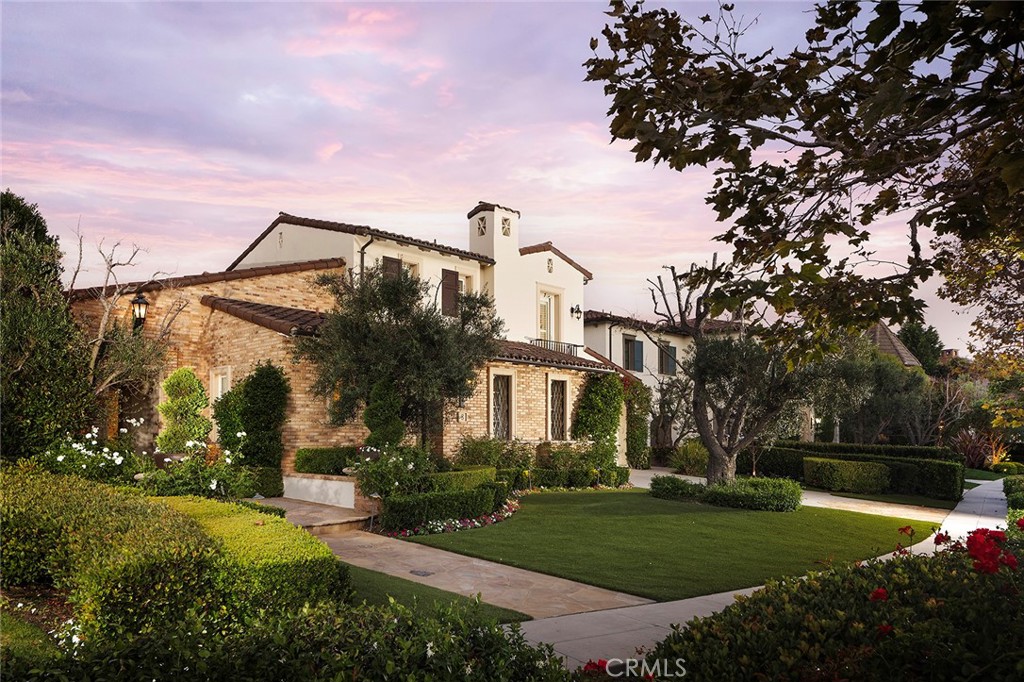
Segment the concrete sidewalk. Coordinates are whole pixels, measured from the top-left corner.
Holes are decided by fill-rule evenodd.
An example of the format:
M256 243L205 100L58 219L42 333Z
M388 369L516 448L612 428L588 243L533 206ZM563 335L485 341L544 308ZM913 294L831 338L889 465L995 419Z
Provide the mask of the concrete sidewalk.
M725 608L734 602L736 595L753 593L758 587L670 602L537 620L521 624L528 642L553 644L556 652L563 656L570 670L591 660L634 657L639 648L650 648L670 634L672 624L683 624L697 616L708 616ZM964 498L942 523L942 529L956 539L979 527L1005 527L1007 509L1001 481L990 481L966 492ZM930 536L910 549L914 554L932 554L936 548ZM651 476L662 472L634 471L633 483L639 487L647 487ZM909 510L921 509L900 505L884 505L901 510L894 516L918 516ZM877 506L869 513L884 513Z

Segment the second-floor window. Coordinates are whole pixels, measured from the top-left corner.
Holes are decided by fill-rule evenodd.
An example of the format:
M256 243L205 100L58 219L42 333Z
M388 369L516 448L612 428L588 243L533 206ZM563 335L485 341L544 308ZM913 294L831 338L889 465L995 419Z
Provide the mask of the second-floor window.
M623 367L628 370L636 372L643 372L643 342L632 336L623 336Z
M676 347L664 342L659 349L659 373L665 375L673 375L677 374Z
M543 340L557 341L557 320L559 299L558 295L547 292L541 292L539 297L538 306L538 337Z

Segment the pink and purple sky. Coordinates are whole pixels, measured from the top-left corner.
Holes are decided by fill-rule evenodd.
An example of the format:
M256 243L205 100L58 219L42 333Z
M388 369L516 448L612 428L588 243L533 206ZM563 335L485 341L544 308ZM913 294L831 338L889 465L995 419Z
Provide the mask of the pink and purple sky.
M467 238L466 213L481 199L520 209L523 245L550 240L596 274L587 288L587 307L648 318L652 314L646 279L668 263L683 267L724 248L710 240L723 230L702 200L713 180L709 170L676 171L634 162L627 143L610 144L602 86L583 81L590 42L608 21L602 2L378 3L2 3L2 185L36 204L66 249L79 222L87 245L81 284L95 284L101 274L95 243L120 241L146 248L128 279L145 279L157 271L181 275L223 270L280 212L367 225L465 248ZM739 2L738 11L759 21L750 32L751 47L789 51L811 23L810 2ZM970 318L934 296L934 280L921 290L931 305L925 316L949 347L965 348ZM904 261L908 245L903 227L894 223L876 233L879 256ZM717 3L674 3L689 18L716 11Z

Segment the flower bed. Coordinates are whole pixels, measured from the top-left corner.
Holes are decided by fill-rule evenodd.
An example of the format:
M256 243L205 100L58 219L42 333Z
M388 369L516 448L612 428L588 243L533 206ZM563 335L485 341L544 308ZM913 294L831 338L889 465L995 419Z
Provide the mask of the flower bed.
M494 512L473 518L430 521L410 529L382 532L384 536L399 538L456 532L463 530L469 530L493 525L509 518L520 509L520 503L518 499L512 497L501 508Z

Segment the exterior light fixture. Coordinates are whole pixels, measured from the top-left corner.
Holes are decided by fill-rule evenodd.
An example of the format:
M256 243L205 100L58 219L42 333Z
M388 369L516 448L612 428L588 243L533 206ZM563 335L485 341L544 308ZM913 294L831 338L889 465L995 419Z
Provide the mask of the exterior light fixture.
M575 319L580 320L584 314L581 308L578 304L570 309L570 313Z
M132 314L133 318L133 331L137 332L141 329L145 322L149 303L140 290L131 301Z

